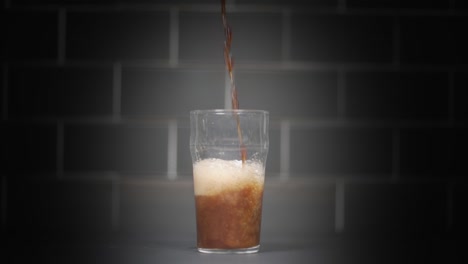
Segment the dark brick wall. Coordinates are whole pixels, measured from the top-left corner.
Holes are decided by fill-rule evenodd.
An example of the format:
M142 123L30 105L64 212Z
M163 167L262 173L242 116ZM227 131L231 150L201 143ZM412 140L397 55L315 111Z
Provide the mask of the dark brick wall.
M467 232L465 211L468 137L468 43L465 36L468 23L467 0L421 0L401 1L379 0L254 0L228 0L228 20L232 26L236 80L241 108L256 108L271 111L270 150L267 166L263 230L266 237L333 235L401 237L457 236ZM189 131L188 112L194 109L224 108L226 79L223 54L223 34L218 0L139 1L83 0L10 0L1 2L0 146L1 236L23 240L75 239L96 240L123 237L171 238L194 239L194 209L192 205L191 162L188 146ZM279 217L274 214L282 209L285 215Z

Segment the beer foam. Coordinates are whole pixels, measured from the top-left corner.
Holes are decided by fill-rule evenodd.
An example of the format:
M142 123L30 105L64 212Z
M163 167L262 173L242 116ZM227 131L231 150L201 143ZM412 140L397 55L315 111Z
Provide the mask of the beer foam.
M253 185L262 188L264 180L264 169L261 163L255 162L247 162L244 164L239 160L206 159L196 162L193 166L194 187L195 195L213 195L228 189L236 189L241 188L247 185Z

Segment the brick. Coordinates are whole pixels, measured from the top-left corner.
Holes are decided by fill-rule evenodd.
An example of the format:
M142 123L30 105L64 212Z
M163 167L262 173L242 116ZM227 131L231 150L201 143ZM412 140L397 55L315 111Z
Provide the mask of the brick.
M224 97L225 75L224 71L214 71L166 70L156 70L140 68L124 68L122 82L122 114L131 116L136 115L146 115L178 117L188 117L191 110L200 109L215 109L224 108Z
M224 36L222 22L219 13L199 13L181 12L179 15L179 58L183 61L196 61L215 62L220 64L224 64L224 57L223 53L224 45Z
M450 5L449 1L443 0L414 0L406 1L400 0L396 1L388 0L347 0L346 3L348 8L402 8L407 9L405 8L418 9L449 9Z
M454 92L453 96L454 102L454 118L457 120L468 120L468 106L466 102L466 98L468 98L468 92L466 88L468 85L468 73L458 72L454 74Z
M300 0L235 0L236 4L246 4L253 5L251 4L263 5L278 5L283 7L287 6L298 7L336 7L338 0L318 0L314 1Z
M47 124L35 124L7 123L0 123L0 136L2 139L2 145L1 149L2 161L1 171L18 172L50 172L55 171L56 165L56 126Z
M4 73L6 71L5 66L0 66L0 73L1 71L0 78L0 117L3 117L4 115L5 106L9 103L8 102L5 97L5 92L7 88L5 84L6 79L4 78L7 78Z
M446 120L448 116L448 77L447 73L439 72L351 72L346 75L346 115L353 118L397 119L421 119L428 120L439 119Z
M392 44L393 40L392 25L392 18L383 16L330 15L293 14L292 18L291 35L291 58L294 60L303 61L308 60L320 62L389 62L392 58Z
M253 13L233 13L227 15L228 22L231 26L233 35L232 40L232 55L235 62L270 61L276 61L281 59L281 17L277 14ZM180 60L212 61L224 64L224 59L223 51L224 47L224 31L220 14L216 13L189 13L183 12L180 16Z
M55 67L12 67L10 70L10 78L9 83L10 87L9 100L10 104L9 109L10 115L14 117L29 117L40 116L55 117L105 115L110 115L112 111L112 70L108 68Z
M190 150L190 124L186 124L182 126L179 126L178 131L178 169L178 174L183 177L192 180L192 160Z
M451 34L450 44L450 48L453 49L454 63L459 64L464 64L468 63L468 51L466 48L468 45L468 40L464 37L463 33L468 25L468 16L460 16L452 18L453 21L451 25L452 29Z
M5 241L4 237L6 237L7 222L6 224L8 214L7 212L7 208L3 205L7 203L6 202L8 191L7 175L3 172L0 176L0 202L2 205L2 210L0 210L0 228L1 226L0 234L2 238L3 239L0 239L1 242Z
M312 128L310 129L291 129L291 134L290 165L292 173L300 173L309 176L334 175L336 174L348 177L352 174L365 175L372 175L372 177L380 177L391 172L392 154L392 140L390 130L383 129L363 128Z
M58 29L56 12L44 11L9 10L2 14L3 33L5 41L2 41L2 53L0 57L3 60L12 61L35 60L49 60L57 58L57 27Z
M233 36L232 41L232 55L235 61L240 63L244 62L273 61L277 61L281 60L281 17L279 14L257 13L235 13L227 15L228 22L232 27L232 32Z
M454 4L454 8L457 9L467 9L468 7L468 3L466 1L458 0L457 1L453 1L455 2Z
M75 125L66 125L64 132L64 167L66 171L116 171L128 173L166 173L167 167L167 128L160 127L150 124L146 125L104 124L96 124L82 125L79 124Z
M345 233L360 235L358 237L368 236L385 237L389 238L394 237L431 237L445 232L446 228L447 213L446 188L438 184L363 184L346 184L345 191Z
M110 182L103 182L42 180L26 181L20 177L8 179L8 229L13 234L13 238L22 241L28 241L43 240L48 241L63 240L69 242L77 240L97 240L111 231L111 187Z
M454 236L466 237L466 234L468 234L468 226L465 224L468 223L468 218L466 212L466 202L468 199L468 183L459 183L454 185L453 191L452 196L453 194L453 203L452 222L451 231L456 235Z
M408 64L421 63L446 64L455 63L466 63L468 60L468 53L464 48L468 43L461 36L468 22L468 20L464 17L423 16L413 16L411 17L404 17L400 18L400 29L401 61Z
M87 13L83 12L71 12L67 13L67 44L66 48L67 58L75 60L97 59L114 60L139 60L168 59L169 47L169 16L167 12L138 11L130 11L104 12Z
M295 181L282 182L266 179L263 202L262 226L261 235L262 239L295 239L299 238L304 239L312 238L318 235L329 235L334 233L335 215L335 187L333 184L302 182L293 182Z
M453 59L452 50L449 41L451 37L451 30L449 18L443 17L413 17L402 17L400 20L400 31L401 61L405 63L452 63Z
M266 177L270 177L276 173L280 172L280 128L276 126L271 125L272 121L270 117L269 141L269 148L266 165Z
M44 0L39 3L42 4L54 4L63 6L64 5L72 5L74 6L78 5L101 4L106 4L113 5L121 3L128 4L154 4L158 5L177 4L220 4L211 0L143 0L122 0L118 1L112 0ZM242 0L238 0L234 2L237 4L250 4L273 5L278 5L287 6L291 5L296 6L332 6L336 5L337 0L321 0L315 1L311 3L305 0L273 0L275 1L267 0L258 0L252 1ZM11 4L14 6L33 5L37 5L39 1L29 0L16 0ZM232 3L228 0L227 3L228 5Z
M236 78L240 108L249 109L261 109L268 110L272 118L331 118L336 117L337 107L337 75L333 72L284 72L238 71Z
M133 4L157 4L155 5L162 4L166 5L169 4L196 4L198 3L209 4L214 2L211 0L121 0L117 1L113 0L42 0L39 4L54 4L62 6L71 5L69 6L86 5L94 4L105 5ZM15 0L12 4L13 6L32 5L37 5L39 1L31 0Z
M468 142L466 138L467 128L450 129L448 128L416 128L412 129L406 129L401 131L400 140L400 173L405 177L442 178L463 177L468 171L465 165L467 155L464 150L468 147Z
M126 237L136 236L140 239L145 238L149 238L153 241L180 239L180 238L187 239L196 240L196 226L194 201L193 184L187 181L167 182L147 181L124 183L121 187L121 229L126 235Z

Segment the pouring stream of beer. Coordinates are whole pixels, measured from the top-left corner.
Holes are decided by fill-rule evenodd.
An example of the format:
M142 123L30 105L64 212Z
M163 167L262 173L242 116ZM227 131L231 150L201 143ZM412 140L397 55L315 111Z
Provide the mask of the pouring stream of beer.
M221 0L221 13L225 36L224 49L224 55L226 66L229 74L231 89L231 99L232 109L237 110L239 109L239 103L237 95L237 92L234 80L233 69L234 63L231 54L232 32L230 25L227 23L226 12L226 0ZM240 121L238 113L235 114L237 125L237 131L239 140L242 163L243 164L245 163L247 156L247 151L244 144L243 145L242 133L240 125Z

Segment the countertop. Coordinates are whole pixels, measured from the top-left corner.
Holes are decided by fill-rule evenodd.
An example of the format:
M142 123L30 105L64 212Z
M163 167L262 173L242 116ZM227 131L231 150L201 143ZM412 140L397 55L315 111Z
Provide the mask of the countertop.
M26 263L31 260L35 263L97 263L101 264L208 263L315 263L319 264L378 263L424 263L428 262L451 263L468 263L464 244L459 241L462 236L431 235L428 231L421 236L417 233L407 236L403 233L396 235L391 232L374 232L381 230L374 228L369 233L351 232L351 223L336 220L343 216L339 209L340 189L335 183L326 181L295 181L287 182L275 181L267 181L265 189L260 252L254 254L242 255L229 254L219 255L198 253L196 249L195 214L193 200L193 188L190 181L164 183L148 181L125 183L121 185L121 197L119 231L123 231L116 238L98 239L84 240L71 240L66 237L62 240L48 240L36 235L30 242L23 239L31 236L24 232L22 237L10 234L14 241L2 239L0 263ZM346 212L350 216L351 207ZM412 216L408 214L400 217Z
M106 263L119 264L136 263L140 264L169 263L311 263L323 264L340 263L346 264L351 263L424 263L428 262L451 263L466 263L466 257L458 253L461 247L457 248L455 241L434 240L386 241L334 238L323 238L309 241L264 241L261 246L260 252L253 254L242 255L228 254L204 254L196 251L193 241L171 241L149 242L142 243L132 242L102 245L67 244L45 245L23 245L19 247L6 247L6 254L1 258L8 261L1 263L24 263L24 261L33 261L37 263Z

